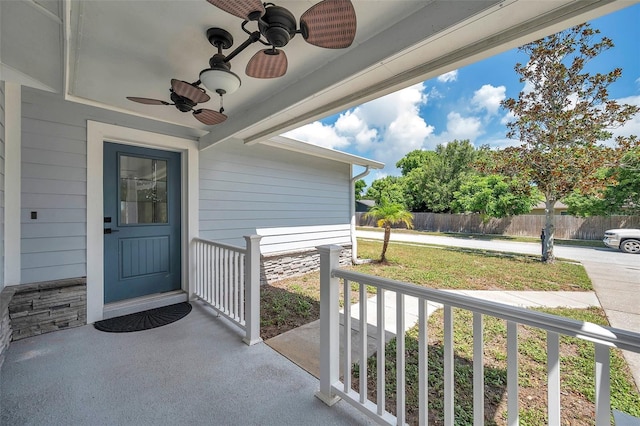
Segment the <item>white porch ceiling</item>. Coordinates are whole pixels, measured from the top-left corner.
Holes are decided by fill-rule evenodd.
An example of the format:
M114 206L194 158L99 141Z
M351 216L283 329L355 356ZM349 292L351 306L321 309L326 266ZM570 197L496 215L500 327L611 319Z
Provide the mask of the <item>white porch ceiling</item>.
M133 0L125 1L99 0L77 1L25 0L61 29L60 41L64 55L60 63L65 81L60 85L67 99L184 126L189 134L200 139L202 148L229 138L237 138L249 143L257 142L312 121L527 42L566 27L636 3L629 0L431 0L353 0L358 22L355 41L350 48L339 50L324 49L307 44L299 34L284 49L289 61L288 72L282 78L265 80L247 77L243 72L247 62L262 45L258 43L248 48L231 61L232 69L243 79L239 91L224 97L224 108L229 120L217 126L204 126L189 113L182 113L171 106L142 105L126 100L127 95L169 100L170 79L174 78L194 82L215 51L204 35L209 27L220 27L232 33L235 47L246 39L240 19L222 11L203 0ZM8 60L19 65L28 63L29 51L17 43L22 26L6 14L18 6L6 7L2 4L2 26L13 25L13 35L3 36L0 54L6 74ZM304 1L275 1L298 17L318 0ZM198 106L218 110L218 96L211 94L212 100ZM46 43L53 43L49 32L40 36ZM27 72L33 79L42 81L37 72ZM49 88L57 85L46 82Z

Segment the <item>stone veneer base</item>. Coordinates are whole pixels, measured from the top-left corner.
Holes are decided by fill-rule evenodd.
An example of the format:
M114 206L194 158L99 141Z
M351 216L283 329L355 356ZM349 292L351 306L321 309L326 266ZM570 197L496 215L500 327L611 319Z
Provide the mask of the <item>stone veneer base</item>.
M85 325L86 321L86 278L63 279L15 286L11 287L14 293L8 305L8 310L13 341L53 331Z
M4 361L5 353L10 343L12 332L9 314L9 305L15 291L15 287L5 287L0 293L0 368Z
M261 261L261 285L269 284L273 282L287 278L306 274L310 272L318 271L320 266L320 260L318 251L314 249L301 252L263 255ZM347 266L352 264L352 246L343 246L340 256L340 266Z

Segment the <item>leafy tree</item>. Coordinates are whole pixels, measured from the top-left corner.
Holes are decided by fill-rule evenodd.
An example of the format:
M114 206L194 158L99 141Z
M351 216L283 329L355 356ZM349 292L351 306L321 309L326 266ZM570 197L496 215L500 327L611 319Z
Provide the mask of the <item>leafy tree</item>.
M605 165L617 166L625 152L638 143L636 137L617 137L613 148L599 143L608 140L613 135L609 130L623 124L639 111L638 107L630 105L620 105L616 101L608 99L608 86L619 78L622 72L618 67L607 73L591 75L584 70L585 66L601 53L613 47L612 41L605 37L595 40L600 31L592 29L587 23L575 27L523 46L520 50L529 55L529 61L526 65L516 64L515 70L531 90L521 91L517 99L506 99L501 105L510 110L515 119L508 124L508 137L521 139L522 145L496 152L491 172L519 177L534 184L544 195L546 207L545 236L542 261L553 262L554 228L554 209L556 202L578 189L586 193L605 184L606 180L600 179L597 170Z
M569 214L585 217L592 216L604 216L613 214L630 215L640 215L640 147L624 155L619 166L615 168L607 168L602 170L603 178L615 178L615 183L609 185L595 194L583 194L575 190L563 200L568 206Z
M471 175L477 172L471 167L476 157L476 151L473 145L467 140L455 140L443 145L437 145L434 155L425 156L425 162L419 167L410 170L406 177L405 187L405 197L408 207L413 211L448 212L452 211L452 203L454 199L454 192L459 190L461 184Z
M367 186L365 181L362 179L360 179L356 181L354 185L355 199L358 200L362 199L362 194L364 190L365 187Z
M486 223L490 217L500 218L515 215L528 213L531 209L541 198L541 194L537 193L532 194L527 191L522 191L523 184L515 179L511 179L500 175L483 176L477 175L472 177L461 185L460 190L454 193L455 197L453 204L454 210L458 212L471 212L480 214L483 222Z
M403 189L403 178L395 176L386 176L386 177L374 180L371 185L367 190L365 198L374 200L376 204L391 203L398 203L404 206L405 204Z
M403 205L398 203L391 203L383 202L372 207L363 217L367 218L371 217L377 220L377 226L384 229L384 235L383 246L380 260L381 264L386 262L386 252L388 247L390 236L392 226L398 224L405 224L410 229L413 225L413 217L411 213L405 209Z
M410 152L397 162L396 165L397 168L401 169L402 176L406 176L413 170L421 167L426 164L430 164L437 155L436 152L418 149Z

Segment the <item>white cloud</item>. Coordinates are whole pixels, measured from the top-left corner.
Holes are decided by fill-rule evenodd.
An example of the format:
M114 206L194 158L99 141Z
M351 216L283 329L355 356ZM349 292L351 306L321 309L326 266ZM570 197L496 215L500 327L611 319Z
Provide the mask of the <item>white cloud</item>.
M320 122L314 122L286 133L283 135L291 138L304 141L327 148L339 149L347 147L350 142L347 138L338 134L332 126L325 125Z
M622 136L626 137L632 135L637 135L640 139L640 113L637 113L632 119L628 121L622 126L616 129L612 129L613 137ZM640 106L640 95L639 95L622 98L615 100L620 104L628 104L638 106Z
M448 72L441 75L437 77L437 81L444 83L452 82L457 80L458 72L458 70L455 70Z
M377 138L378 132L376 128L371 128L367 122L359 115L359 107L352 111L348 111L340 115L340 116L333 126L335 132L348 140L350 144L353 143L358 151L365 152L370 148Z
M446 130L438 134L433 134L427 138L423 146L424 149L433 150L440 144L444 145L456 139L461 140L467 139L475 145L477 138L486 132L481 119L475 116L469 116L465 117L458 112L452 111L447 116Z
M433 133L434 128L426 123L419 113L420 106L426 104L428 97L425 93L425 84L420 83L359 106L341 114L333 125L326 125L319 122L315 122L289 132L284 135L322 146L351 151L384 162L388 167L384 170L393 170L395 163L409 151L422 148L427 137Z
M501 124L506 126L509 122L515 121L516 117L514 113L510 110L501 118L500 123Z
M530 93L534 91L534 85L528 80L526 80L525 83L524 88L523 86L522 92L526 94Z
M478 109L485 109L489 115L496 115L500 107L500 103L506 98L506 87L501 85L502 86L495 87L489 84L485 84L479 89L475 91L471 103Z
M472 141L483 132L481 120L477 117L469 116L471 117L464 117L456 112L450 112L447 116L447 132L451 140L456 139L460 140L463 139L469 139Z

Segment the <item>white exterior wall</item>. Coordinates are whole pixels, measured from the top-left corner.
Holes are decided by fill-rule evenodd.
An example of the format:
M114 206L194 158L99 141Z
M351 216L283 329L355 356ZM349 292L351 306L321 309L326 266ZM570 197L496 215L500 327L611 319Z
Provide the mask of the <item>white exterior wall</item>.
M59 96L23 87L22 117L21 266L21 283L27 283L57 279L86 276L87 206L87 120L102 121L130 128L136 128L176 136L178 127L69 102L63 101ZM31 219L31 212L37 212L37 219Z
M86 276L86 130L81 123L54 123L43 120L28 104L23 104L22 134L21 251L21 282L26 283L39 281L43 278L52 279ZM37 213L37 219L31 219L31 212Z
M317 241L321 241L332 228L340 229L343 234L345 228L348 242L350 164L310 156L264 145L247 146L239 142L226 142L203 150L200 157L200 234L202 238L243 246L242 236L262 232L267 229L297 227L314 228L322 232L308 232L309 239L298 241L296 247L286 246L287 250L315 247ZM269 238L265 237L263 241L263 253L265 244Z
M5 111L4 107L5 103L4 86L4 82L0 80L0 290L2 290L4 286L4 208L5 168L5 125L4 127L5 119Z
M243 235L263 233L263 252L294 251L299 248L312 248L327 241L348 243L350 164L311 156L276 147L228 142L211 147L199 153L199 224L201 237L243 246ZM21 283L87 276L87 175L95 168L87 169L87 120L109 123L124 127L191 139L184 128L68 102L61 100L60 96L23 87L22 96ZM285 247L277 241L280 236L289 234L292 227L299 233L308 235L291 246L290 236ZM31 219L31 212L37 212L37 219Z

